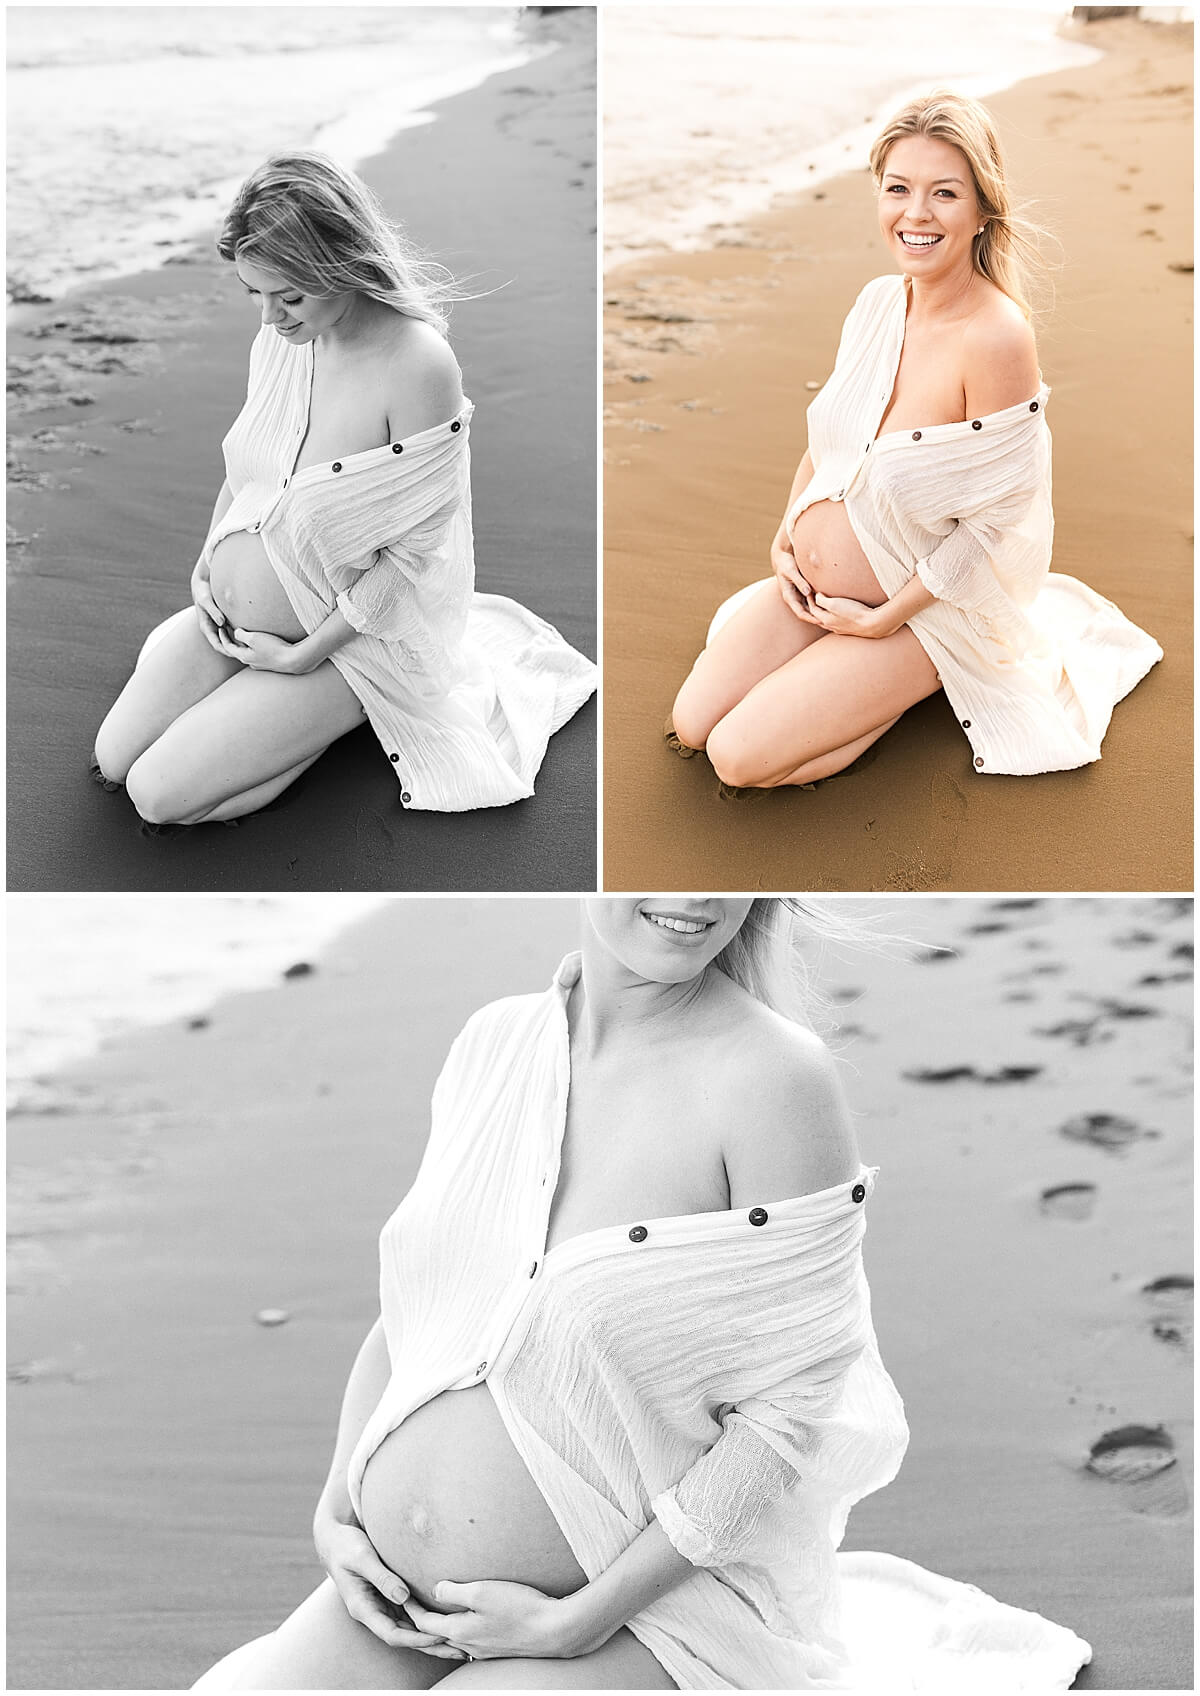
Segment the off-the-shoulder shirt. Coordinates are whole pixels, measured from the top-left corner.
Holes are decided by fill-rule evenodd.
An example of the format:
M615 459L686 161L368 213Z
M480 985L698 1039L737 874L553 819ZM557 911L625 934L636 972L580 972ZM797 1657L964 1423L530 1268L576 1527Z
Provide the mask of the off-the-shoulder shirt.
M886 1555L854 1555L843 1573L835 1554L851 1505L895 1476L908 1438L901 1402L878 1354L861 1251L874 1168L822 1192L787 1199L764 1193L757 1205L671 1218L635 1218L545 1247L558 1179L571 1076L567 1003L581 964L569 956L547 992L501 1000L476 1013L455 1042L435 1087L429 1143L415 1183L380 1235L380 1300L392 1377L348 1464L348 1492L357 1512L365 1465L390 1431L440 1392L487 1383L510 1437L589 1579L604 1571L654 1518L696 1571L628 1623L681 1688L830 1688L852 1681L857 1647L842 1640L843 1575L857 1637L867 1637L858 1615L880 1620L880 1606L929 1620L918 1649L969 1682L973 1657L1007 1657L1011 1687L1065 1688L1089 1650L1070 1632Z
M311 634L337 607L357 634L329 657L359 699L399 779L402 805L448 812L505 804L529 796L549 738L595 690L596 667L548 624L511 599L475 592L468 439L472 407L469 401L452 419L399 441L298 470L295 466L308 430L314 363L312 344L295 347L265 326L252 344L246 403L222 444L232 502L206 539L206 555L230 532L256 532L302 626Z
M883 591L892 598L915 573L937 600L907 621L931 660L972 750L974 770L982 774L1028 774L1077 767L1098 759L1113 709L1163 655L1157 642L1081 581L1050 571L1053 525L1050 436L1045 383L1024 402L973 419L879 434L901 360L908 310L907 279L891 274L867 283L844 323L833 373L807 410L813 476L786 516L789 531L803 512L823 499L844 503L847 518ZM740 601L733 596L712 621L716 629Z

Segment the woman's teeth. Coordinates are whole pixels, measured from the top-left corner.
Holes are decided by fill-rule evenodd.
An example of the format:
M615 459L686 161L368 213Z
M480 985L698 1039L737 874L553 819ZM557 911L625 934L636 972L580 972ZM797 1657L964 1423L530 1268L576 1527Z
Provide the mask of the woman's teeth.
M900 239L905 246L914 249L923 249L931 247L943 239L941 235L912 235L906 232L899 232Z
M648 921L657 926L686 934L697 934L710 928L708 923L677 918L665 917L653 914L645 914Z

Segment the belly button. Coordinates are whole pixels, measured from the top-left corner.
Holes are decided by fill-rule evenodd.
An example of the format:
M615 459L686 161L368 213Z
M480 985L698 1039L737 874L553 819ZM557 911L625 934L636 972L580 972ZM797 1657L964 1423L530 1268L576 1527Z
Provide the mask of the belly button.
M418 1505L411 1510L411 1524L414 1532L423 1537L428 1536L431 1528L431 1522L429 1512L422 1506Z

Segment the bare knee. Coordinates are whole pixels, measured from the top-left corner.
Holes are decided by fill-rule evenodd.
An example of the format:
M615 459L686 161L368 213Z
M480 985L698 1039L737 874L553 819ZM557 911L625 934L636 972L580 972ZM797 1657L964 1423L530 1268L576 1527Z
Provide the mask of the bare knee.
M104 780L118 784L124 784L130 768L140 751L131 746L127 739L122 738L112 724L113 714L109 713L95 737L93 760Z
M125 778L127 793L140 817L148 823L156 824L193 822L206 808L198 807L194 795L188 797L178 777L157 757L153 747L131 764Z
M678 692L672 710L671 719L676 735L686 747L704 749L714 722L714 716L711 706L704 700L704 692L693 671Z
M710 762L721 781L732 787L758 787L771 786L771 780L759 749L749 740L732 715L728 715L714 726L709 735L706 750Z

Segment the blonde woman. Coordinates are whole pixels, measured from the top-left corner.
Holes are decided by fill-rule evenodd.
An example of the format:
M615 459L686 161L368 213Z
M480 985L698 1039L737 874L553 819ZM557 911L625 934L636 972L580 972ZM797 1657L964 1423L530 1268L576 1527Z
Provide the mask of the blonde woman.
M262 322L251 351L247 401L223 444L227 472L191 582L192 605L155 631L97 737L93 775L108 787L124 786L142 818L153 825L233 820L269 803L338 738L368 719L394 769L403 806L450 811L505 804L529 795L549 737L593 691L595 669L548 625L510 599L474 594L468 439L471 412L445 331L451 280L407 243L358 177L317 153L274 155L243 183L217 243Z
M773 578L744 590L718 610L704 650L675 700L668 738L679 752L704 749L721 780L737 788L809 783L845 769L918 701L944 688L969 742L976 772L1022 774L1073 768L1097 759L1113 707L1162 656L1158 644L1082 583L1051 572L1051 437L1023 273L1036 252L1013 211L999 143L989 115L979 102L938 92L905 107L876 139L871 155L881 233L897 272L867 283L845 322L833 374L808 409L809 438L771 548Z
M327 1579L276 1631L230 1654L200 1681L199 1689L769 1689L846 1688L874 1633L892 1647L895 1689L971 1689L981 1669L992 1688L1065 1689L1091 1651L1074 1633L892 1556L835 1556L851 1505L895 1476L908 1439L901 1402L878 1354L860 1253L875 1172L862 1165L833 1059L802 1019L811 1008L795 969L812 934L836 930L833 919L792 898L595 897L584 902L580 945L544 992L500 999L473 1016L453 1045L434 1090L430 1137L416 1182L380 1235L381 1313L355 1360L313 1532Z

